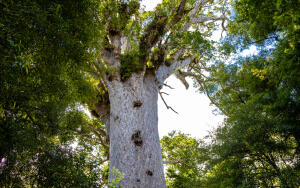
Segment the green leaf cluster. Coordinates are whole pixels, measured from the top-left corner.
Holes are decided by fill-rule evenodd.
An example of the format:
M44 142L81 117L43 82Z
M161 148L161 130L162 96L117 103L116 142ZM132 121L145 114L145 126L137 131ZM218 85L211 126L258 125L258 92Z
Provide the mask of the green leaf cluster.
M185 163L180 163L169 167L172 173L167 173L170 187L186 187L183 182L197 182L204 187L270 187L274 186L287 187L299 187L300 183L299 176L299 166L300 137L299 120L300 94L299 85L300 81L299 46L299 16L298 1L258 1L238 0L232 2L234 12L228 34L219 50L224 53L224 57L230 54L237 56L229 61L219 61L206 67L207 75L199 75L199 81L194 85L199 86L200 91L208 95L212 103L216 105L225 116L224 124L212 132L209 137L209 142L199 148L206 148L205 153L209 158L192 165L197 166L204 165L203 175L195 181L195 176L181 170ZM181 141L185 146L177 146L179 141L166 142L164 137L164 144L168 144L168 153L181 153L174 158L189 157L182 153L189 144ZM258 53L251 56L242 56L238 54L251 45L256 45ZM194 161L198 161L198 157L192 154ZM199 143L204 143L200 139ZM171 139L172 135L167 139Z
M76 151L69 145L77 140L84 140L88 143L96 142L85 137L91 137L91 131L89 125L91 120L82 111L81 106L89 102L96 94L90 79L85 72L90 66L89 62L97 55L90 49L96 49L99 36L98 25L94 19L93 10L98 10L96 1L26 1L0 1L0 87L0 158L1 162L0 173L0 187L22 187L26 186L51 187L73 186L92 187L98 187L100 183L99 178L103 172L99 169L99 162L90 156L93 149L91 144L84 145L79 142L80 148Z

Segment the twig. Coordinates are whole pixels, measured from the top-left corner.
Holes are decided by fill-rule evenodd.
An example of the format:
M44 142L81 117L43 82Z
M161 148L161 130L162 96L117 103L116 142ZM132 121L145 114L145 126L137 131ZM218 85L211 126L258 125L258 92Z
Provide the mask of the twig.
M176 89L174 88L169 85L164 83L163 85L171 89Z
M161 94L170 95L168 93L164 92L160 92Z
M167 104L163 97L161 92L159 92L159 94L165 105L167 109L170 109L177 114L179 113L172 108L172 107Z

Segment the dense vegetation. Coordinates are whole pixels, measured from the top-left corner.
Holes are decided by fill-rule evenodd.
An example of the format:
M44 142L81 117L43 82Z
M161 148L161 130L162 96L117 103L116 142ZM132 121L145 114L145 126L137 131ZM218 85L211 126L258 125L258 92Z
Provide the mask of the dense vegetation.
M258 53L250 56L236 56L228 62L221 62L213 64L209 69L211 74L205 80L205 84L199 84L201 90L205 92L211 100L226 116L225 123L209 135L209 141L205 145L205 140L196 140L181 133L173 133L168 137L162 139L163 149L167 160L175 160L175 164L170 164L167 174L170 187L199 187L199 185L206 185L203 187L269 187L273 186L288 187L300 187L300 144L300 90L299 86L300 80L299 41L299 1L267 1L239 0L232 3L236 13L229 24L229 32L224 41L224 48L228 52L234 48L233 54L243 51L252 45L256 46Z
M94 57L88 50L96 38L97 34L94 25L92 10L96 4L92 1L38 1L0 1L0 86L0 187L21 187L28 186L51 187L70 187L79 186L88 187L101 185L102 170L100 167L102 155L95 159L92 155L92 150L97 149L99 154L103 148L99 147L99 140L91 137L91 129L88 124L94 124L101 126L100 122L88 118L80 109L79 103L88 104L89 97L97 96L92 81L83 74L87 67L87 62ZM73 151L71 144L76 140L80 145Z
M0 187L98 187L107 184L107 175L108 146L103 137L103 123L94 117L89 117L83 112L83 108L92 108L92 101L98 100L101 94L93 77L92 64L96 57L102 27L95 17L102 9L96 0L73 1L69 0L43 1L38 0L12 1L0 1L0 183ZM222 41L220 49L224 56L205 68L209 75L194 78L196 85L226 117L224 124L212 132L208 140L198 140L181 133L172 132L161 140L164 159L168 168L166 174L168 187L269 187L273 186L300 187L300 93L299 28L300 24L299 1L271 0L236 0L231 2L234 10L228 24L226 37ZM254 44L257 48L258 54L245 57L239 54ZM123 79L127 78L128 69L139 71L139 66L129 67L122 68ZM199 35L181 37L186 40L191 40ZM129 56L125 56L121 58L126 62ZM212 47L204 44L204 49ZM180 45L185 45L185 41L181 41ZM75 140L78 146L73 148ZM155 60L150 66L155 67Z

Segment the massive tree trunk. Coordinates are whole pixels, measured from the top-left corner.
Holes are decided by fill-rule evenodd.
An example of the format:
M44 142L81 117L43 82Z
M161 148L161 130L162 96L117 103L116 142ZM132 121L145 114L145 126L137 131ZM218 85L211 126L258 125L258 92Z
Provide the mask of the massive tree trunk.
M123 187L129 187L142 188L146 187L161 188L166 187L164 175L159 136L158 131L158 119L157 108L158 90L154 75L146 75L135 73L133 73L129 79L123 82L119 80L112 80L107 82L110 104L110 142L109 181L112 182L117 177L113 172L115 169L124 174L124 178L120 184Z
M117 174L114 174L115 169L124 174L124 178L120 184L122 187L163 188L167 186L165 182L158 129L157 102L159 91L164 84L164 81L172 74L178 72L178 76L183 83L188 87L185 78L189 74L182 74L184 70L179 70L192 64L196 65L196 59L206 58L202 49L203 37L198 30L199 26L205 22L209 21L224 20L224 17L199 16L202 7L211 1L207 0L198 0L192 3L185 0L181 0L169 13L170 17L160 11L161 9L155 10L155 13L145 18L140 17L140 15L146 16L138 10L139 4L135 4L136 1L120 1L120 4L111 3L112 9L102 9L103 12L107 11L99 21L105 23L105 35L102 41L101 56L97 59L93 65L96 73L99 73L101 80L105 86L101 87L104 91L108 90L110 108L108 114L110 115L109 122L110 127L107 132L110 140L109 182L112 183ZM190 27L198 31L190 36L197 36L197 40L191 40L188 45L176 46L177 42L172 42L173 38L178 38L178 41L185 40L185 32L189 32ZM183 24L173 27L184 18L190 18ZM199 54L191 55L195 53L195 46L199 46ZM194 66L190 66L187 73L191 74L191 71ZM106 111L96 110L101 114ZM102 120L106 116L99 115ZM180 31L183 35L177 35ZM185 5L189 4L188 9ZM201 66L197 66L201 70Z

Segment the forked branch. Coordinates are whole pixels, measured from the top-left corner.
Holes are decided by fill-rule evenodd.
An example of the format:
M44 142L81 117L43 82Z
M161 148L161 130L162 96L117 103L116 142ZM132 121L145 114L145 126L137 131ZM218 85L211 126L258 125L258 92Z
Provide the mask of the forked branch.
M172 74L174 73L179 69L188 65L192 62L193 62L194 59L195 58L190 56L182 60L178 60L171 64L170 66L162 65L159 67L156 73L156 76L159 87L162 87L160 86L164 85L164 81ZM181 57L179 56L179 54L177 58Z
M172 107L167 104L162 95L162 92L159 92L159 94L167 109L170 109L177 114L179 113L172 108Z

